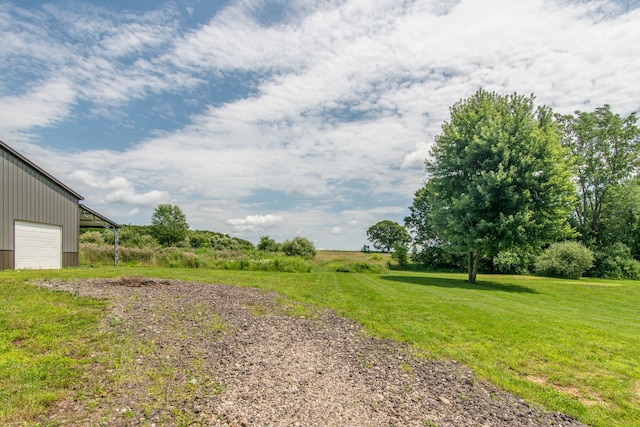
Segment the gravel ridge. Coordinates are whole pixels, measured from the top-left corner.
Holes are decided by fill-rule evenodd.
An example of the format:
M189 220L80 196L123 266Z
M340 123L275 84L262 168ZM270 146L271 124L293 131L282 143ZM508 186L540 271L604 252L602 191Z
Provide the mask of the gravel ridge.
M544 411L475 377L470 369L453 361L430 361L413 355L407 345L368 336L358 324L338 316L331 310L300 311L277 295L253 288L142 278L123 278L65 282L50 280L37 282L40 286L110 300L111 310L101 325L104 331L117 333L127 344L123 360L132 360L136 363L95 363L84 380L68 398L55 405L42 421L52 425L105 426L373 426L417 426L426 427L473 426L491 427L514 426L584 426L565 414Z

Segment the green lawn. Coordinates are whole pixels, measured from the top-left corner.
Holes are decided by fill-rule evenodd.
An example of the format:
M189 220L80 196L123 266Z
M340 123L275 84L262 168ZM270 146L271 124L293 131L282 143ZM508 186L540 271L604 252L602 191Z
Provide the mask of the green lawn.
M96 331L96 324L104 315L107 303L87 298L74 297L64 293L48 291L25 284L18 280L7 280L5 275L0 272L0 425L12 424L22 420L30 420L43 412L49 404L63 397L81 375L82 366L91 360L91 352L105 344L105 337Z
M583 279L579 281L513 276L479 276L478 285L467 284L461 274L400 272L394 271L384 274L360 274L325 271L301 274L185 269L102 268L98 269L73 269L51 272L0 272L0 294L4 304L0 310L0 390L4 390L6 382L27 381L11 372L29 368L28 357L45 357L65 340L82 347L91 336L85 337L85 323L95 322L101 307L100 303L10 283L30 278L52 276L65 278L139 275L251 286L277 291L299 301L333 309L360 322L372 334L412 343L424 357L453 359L472 367L478 375L547 408L568 413L588 424L599 426L640 426L640 282ZM27 356L15 352L14 347L23 345L23 341L12 336L11 329L22 322L38 322L59 329L60 343L48 346L34 345L41 356ZM57 305L65 314L58 317L47 315L34 321L25 307L25 297L31 298L30 305L44 306ZM75 310L87 310L91 315L77 325L60 328L56 325ZM13 394L0 391L0 409ZM65 364L60 362L61 377L66 378Z

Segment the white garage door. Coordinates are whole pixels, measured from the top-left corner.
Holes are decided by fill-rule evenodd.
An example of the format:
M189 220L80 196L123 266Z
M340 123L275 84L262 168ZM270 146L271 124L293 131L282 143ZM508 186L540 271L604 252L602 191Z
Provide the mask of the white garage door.
M62 252L62 230L61 226L50 225L44 224L16 221L15 226L15 269L50 269L61 268Z

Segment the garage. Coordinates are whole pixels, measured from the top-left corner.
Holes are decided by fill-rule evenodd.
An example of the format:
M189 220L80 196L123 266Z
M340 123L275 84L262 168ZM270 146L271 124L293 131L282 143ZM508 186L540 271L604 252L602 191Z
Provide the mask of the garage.
M19 221L15 221L15 269L57 269L62 267L62 227L60 226L27 222Z
M106 227L114 230L114 264L117 264L117 238L119 225L81 204L83 197L27 158L0 140L0 270L13 269L52 269L79 266L79 237L80 227Z

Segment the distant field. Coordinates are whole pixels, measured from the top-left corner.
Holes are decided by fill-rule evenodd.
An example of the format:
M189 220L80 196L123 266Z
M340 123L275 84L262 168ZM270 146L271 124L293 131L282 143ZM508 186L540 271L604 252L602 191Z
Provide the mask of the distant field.
M640 282L584 279L577 281L515 276L480 276L477 286L466 283L462 274L401 272L386 269L386 255L321 251L316 260L318 271L305 274L186 269L121 268L72 269L46 272L0 272L0 279L0 408L0 422L13 414L30 412L21 407L16 381L27 381L33 391L29 396L31 413L54 399L74 378L66 366L81 367L88 343L101 341L89 327L97 322L103 309L101 303L23 286L22 281L40 277L79 278L87 277L146 276L258 287L279 292L298 301L332 309L361 323L372 334L412 343L416 352L430 358L449 358L467 364L480 376L547 408L568 413L588 424L600 426L640 426ZM38 364L60 370L60 377L44 387L33 367ZM336 272L358 263L376 264L385 269L383 274ZM75 317L85 318L82 322L63 327L59 324ZM58 341L47 343L49 331L54 331ZM26 335L33 324L39 325L37 334ZM68 346L79 350L63 350Z

